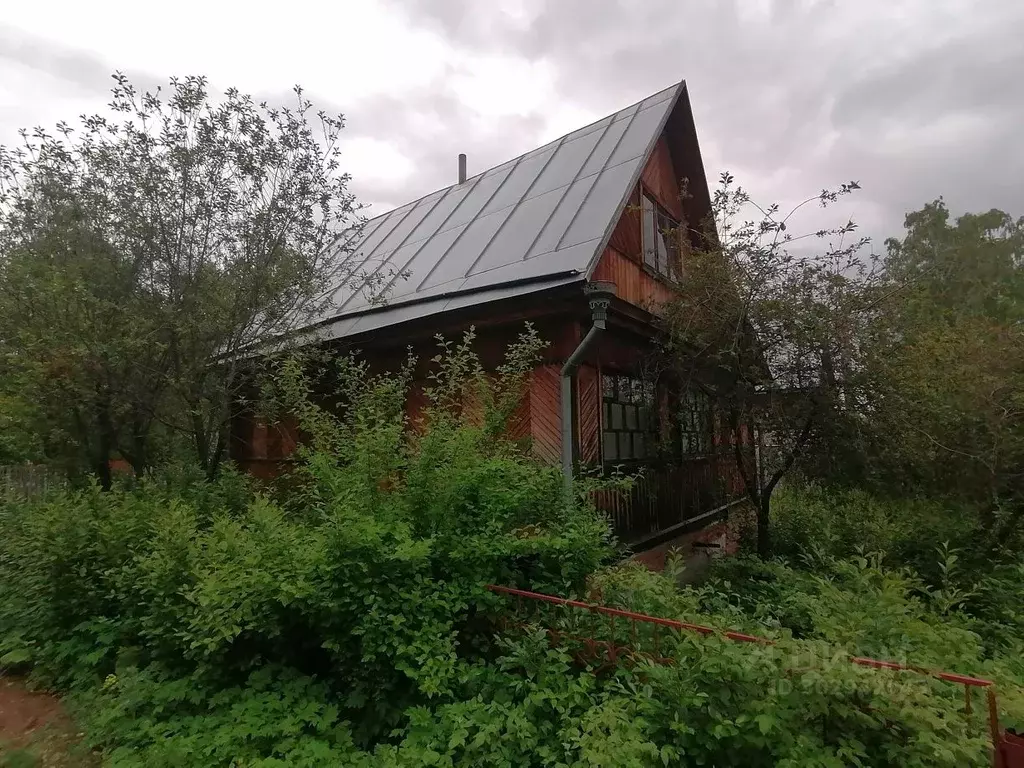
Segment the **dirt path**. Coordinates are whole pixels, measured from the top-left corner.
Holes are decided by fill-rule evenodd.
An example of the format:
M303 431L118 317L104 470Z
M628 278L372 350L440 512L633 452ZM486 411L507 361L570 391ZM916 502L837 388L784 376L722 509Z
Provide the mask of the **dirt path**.
M48 693L30 690L22 679L15 677L0 677L0 768L40 768L44 767L79 768L98 765L98 760L80 745L80 735L57 697Z

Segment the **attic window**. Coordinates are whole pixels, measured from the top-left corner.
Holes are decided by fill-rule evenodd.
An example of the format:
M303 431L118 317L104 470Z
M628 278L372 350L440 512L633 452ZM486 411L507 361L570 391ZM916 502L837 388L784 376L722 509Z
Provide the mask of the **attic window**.
M667 277L671 277L678 266L678 222L666 213L651 196L645 193L642 196L642 242L645 265L652 270Z

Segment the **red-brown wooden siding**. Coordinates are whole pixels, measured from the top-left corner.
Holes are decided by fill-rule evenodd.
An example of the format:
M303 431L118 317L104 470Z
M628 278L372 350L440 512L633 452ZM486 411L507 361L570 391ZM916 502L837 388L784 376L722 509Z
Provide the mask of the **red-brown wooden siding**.
M595 464L600 461L601 393L598 371L594 366L584 365L579 368L577 376L579 460L585 464Z
M639 186L632 191L632 192L609 241L609 245L620 253L629 255L635 258L639 258L641 251L641 240Z
M266 459L268 443L267 436L267 428L266 423L262 420L258 420L252 424L252 429L250 441L251 451L251 458Z
M533 442L534 455L545 461L558 462L560 455L561 446L560 383L560 369L558 365L540 365L533 371L530 393L530 432Z
M269 458L288 458L293 454L297 447L299 440L299 428L297 419L293 416L287 415L277 422L267 426L268 433L267 454Z
M659 306L672 298L672 292L668 285L645 270L635 261L609 246L600 259L593 276L594 280L611 282L616 285L616 297L649 311L655 312Z
M230 447L230 456L238 464L241 469L261 479L271 479L278 476L287 467L292 465L291 457L301 437L296 420L291 417L287 417L278 422L268 424L264 420L255 418L251 415L241 414L232 419L232 431Z
M683 211L679 185L680 179L674 168L666 139L663 135L658 141L642 173L642 183L661 205L679 221L683 219Z
M530 438L531 434L531 405L532 399L528 389L523 395L518 405L516 410L512 415L509 421L508 430L509 437L514 440L525 440Z
M643 268L638 186L632 193L594 272L593 279L615 283L617 297L652 312L660 305L671 299L672 292L668 285ZM683 215L678 176L674 169L666 140L663 135L658 141L642 173L641 184L665 209L679 220Z

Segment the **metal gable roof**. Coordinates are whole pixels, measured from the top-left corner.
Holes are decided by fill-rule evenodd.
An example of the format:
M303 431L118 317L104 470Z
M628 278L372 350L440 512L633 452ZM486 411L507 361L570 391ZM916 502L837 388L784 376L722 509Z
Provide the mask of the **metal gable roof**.
M601 252L685 83L681 82L616 113L478 175L369 220L352 239L345 272L357 271L376 277L402 273L389 281L384 305L374 304L360 285L335 288L330 311L316 323L320 339L338 338L445 311L454 303L462 307L585 278Z

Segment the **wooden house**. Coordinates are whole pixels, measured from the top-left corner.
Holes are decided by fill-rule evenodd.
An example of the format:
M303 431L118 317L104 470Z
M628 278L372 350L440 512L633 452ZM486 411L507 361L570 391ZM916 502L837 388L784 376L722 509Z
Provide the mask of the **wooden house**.
M657 346L657 306L672 297L670 276L684 268L688 249L699 244L699 233L686 223L705 222L710 212L710 199L685 82L681 82L607 117L487 171L465 179L463 157L458 183L370 220L348 247L360 268L380 276L398 271L383 305L373 304L356 285L338 289L332 313L316 325L322 343L359 348L369 358L399 364L409 346L427 351L439 331L453 337L471 325L476 328L486 364L501 353L529 319L550 345L535 372L517 427L539 459L561 463L567 475L581 466L644 472L629 494L603 492L597 502L609 512L619 536L640 549L722 519L729 504L742 495L731 450L723 450L712 403L698 387L685 390L645 375L645 364ZM273 474L295 443L288 428L251 424L236 430L233 457L257 474ZM414 389L407 407L412 417L422 405L422 395ZM678 227L678 239L665 234Z

